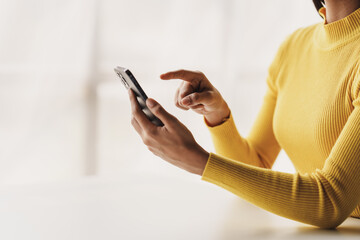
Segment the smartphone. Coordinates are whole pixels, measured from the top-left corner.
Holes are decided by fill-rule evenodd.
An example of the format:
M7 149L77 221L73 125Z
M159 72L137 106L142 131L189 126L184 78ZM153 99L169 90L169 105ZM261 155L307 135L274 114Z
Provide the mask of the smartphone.
M146 99L148 98L138 82L135 78L131 71L125 68L117 66L117 67L113 69L122 82L126 89L132 89L142 110L149 120L154 124L158 126L164 126L164 125L149 109L146 105Z

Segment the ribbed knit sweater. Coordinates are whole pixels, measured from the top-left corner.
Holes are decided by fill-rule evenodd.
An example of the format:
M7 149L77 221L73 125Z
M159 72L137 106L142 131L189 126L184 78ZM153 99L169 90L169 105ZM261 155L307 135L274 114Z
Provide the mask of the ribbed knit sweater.
M322 8L319 12L324 16L324 22L297 30L284 41L270 67L267 81L267 90L262 106L249 135L245 138L238 133L232 116L219 126L213 127L208 126L215 146L216 154L211 152L201 179L215 184L268 211L290 219L326 228L338 227L348 216L360 217L360 12L360 8L345 18L326 25L326 9ZM275 171L271 168L281 149L285 151L296 168L296 174Z

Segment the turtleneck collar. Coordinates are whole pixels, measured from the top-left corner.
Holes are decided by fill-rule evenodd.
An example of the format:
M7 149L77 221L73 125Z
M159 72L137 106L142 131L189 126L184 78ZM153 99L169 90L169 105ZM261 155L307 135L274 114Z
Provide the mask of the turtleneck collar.
M324 18L324 22L321 24L319 24L318 32L315 35L315 40L318 44L320 48L327 49L331 49L338 46L346 43L355 37L360 35L360 8L356 10L352 13L346 17L332 23L326 24L326 9L327 8L323 7L319 10L319 14Z

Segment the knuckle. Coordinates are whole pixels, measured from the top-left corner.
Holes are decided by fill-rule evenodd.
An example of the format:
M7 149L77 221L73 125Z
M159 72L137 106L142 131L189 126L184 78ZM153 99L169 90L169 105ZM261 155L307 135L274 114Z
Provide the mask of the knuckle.
M131 113L133 117L134 119L135 117L138 113L138 112L137 108L132 108Z
M195 101L199 100L200 94L199 96L199 92L198 94L197 92L193 94L191 98L194 102Z
M199 70L195 71L198 72L196 73L203 77L205 77L205 74L201 71L197 71Z
M148 147L148 150L152 152L155 156L160 156L160 155L157 149L150 147Z
M136 124L136 120L134 116L132 115L131 119L131 123L134 127Z
M216 96L213 91L208 91L204 97L209 101L213 100Z
M158 104L153 110L155 114L161 114L162 113L162 109Z
M179 98L180 96L180 100L186 96L188 94L186 93L188 92L184 91L180 94Z
M151 137L150 139L149 135L145 134L142 139L144 144L148 146L152 145L151 144Z

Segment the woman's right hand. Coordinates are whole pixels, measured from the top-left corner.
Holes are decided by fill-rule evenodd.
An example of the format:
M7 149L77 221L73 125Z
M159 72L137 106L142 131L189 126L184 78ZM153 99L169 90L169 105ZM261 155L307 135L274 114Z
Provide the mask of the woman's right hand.
M175 97L175 102L176 106L184 110L191 109L200 114L204 116L209 126L215 126L221 124L230 114L230 110L227 104L219 92L210 82L202 72L195 71L181 70L176 71L168 72L161 75L160 78L164 80L177 79L183 80L180 85L176 92Z

